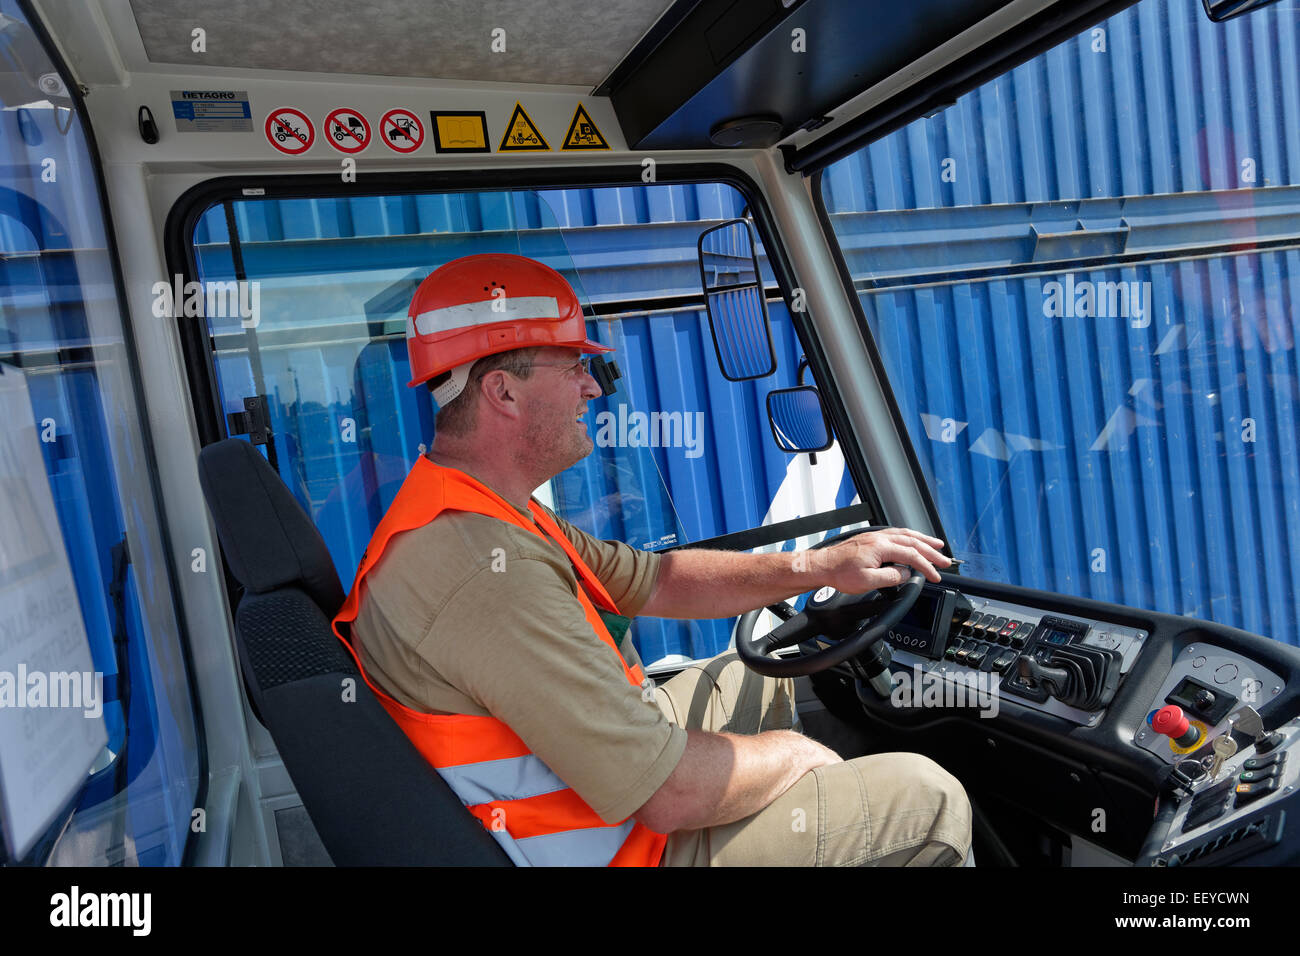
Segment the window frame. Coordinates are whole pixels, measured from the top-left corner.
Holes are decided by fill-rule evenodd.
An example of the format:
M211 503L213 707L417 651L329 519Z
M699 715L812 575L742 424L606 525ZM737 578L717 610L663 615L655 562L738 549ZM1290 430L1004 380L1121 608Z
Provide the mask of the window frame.
M365 187L344 183L334 174L298 174L213 178L190 188L175 201L166 218L163 240L169 275L181 274L185 283L197 279L198 273L192 238L199 220L210 209L228 201L302 199L334 199L378 196L532 190L626 187L723 183L737 190L743 196L768 255L780 294L789 307L797 283L775 220L757 183L740 168L721 163L660 164L653 185L643 182L641 165L474 170L447 170L377 174L366 179ZM790 308L792 323L816 381L826 384L824 400L861 503L850 516L841 509L822 513L827 519L816 522L814 516L705 539L685 546L695 548L749 549L852 523L882 524L886 520L858 440L851 428L825 355L815 335L810 316ZM220 411L213 354L207 332L191 321L177 320L200 446L228 437ZM704 307L703 292L696 298L672 301L671 305Z
M189 698L189 709L194 726L197 755L197 784L193 800L195 808L207 805L210 769L202 703L195 673L187 615L173 556L177 553L167 516L143 384L143 378L118 247L118 240L108 196L101 155L84 98L88 90L77 82L32 0L15 0L18 8L64 86L83 135L105 241L105 250L119 318L125 362L139 427L138 434L152 500L150 512L156 522L167 587L176 623L176 635ZM32 851L50 854L79 807L82 791L57 818ZM191 827L187 827L179 865L191 866L197 854L200 834Z

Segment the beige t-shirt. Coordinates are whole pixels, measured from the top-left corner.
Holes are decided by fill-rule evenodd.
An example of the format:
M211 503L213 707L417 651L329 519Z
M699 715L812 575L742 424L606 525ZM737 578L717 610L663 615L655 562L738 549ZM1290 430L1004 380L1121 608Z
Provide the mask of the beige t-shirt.
M395 536L365 580L352 635L366 673L375 684L403 704L420 712L490 715L502 721L608 824L623 821L649 800L675 768L686 746L686 730L669 723L656 703L628 682L614 653L594 635L577 599L577 575L560 546L497 518L466 512L446 512L429 524ZM650 597L662 557L618 542L596 540L556 516L557 523L625 616L635 616ZM640 663L629 635L619 646L630 664Z

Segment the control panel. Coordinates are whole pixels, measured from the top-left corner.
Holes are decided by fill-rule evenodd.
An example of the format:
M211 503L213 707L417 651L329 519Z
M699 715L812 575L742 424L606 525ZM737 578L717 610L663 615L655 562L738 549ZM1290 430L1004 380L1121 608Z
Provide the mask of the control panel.
M1234 652L1210 644L1193 644L1184 649L1175 660L1160 689L1149 703L1144 724L1135 731L1134 743L1171 764L1188 757L1204 758L1209 755L1212 741L1229 729L1231 716L1241 705L1261 710L1285 688L1282 679L1269 669Z
M1288 808L1294 813L1300 773L1300 720L1293 720L1272 732L1265 731L1260 723L1252 733L1243 734L1234 727L1233 735L1245 741L1241 749L1217 761L1183 758L1177 763L1178 770L1189 769L1188 796L1182 800L1161 839L1153 843L1152 855L1137 861L1142 866L1219 865L1266 853L1285 842Z
M1053 714L1084 726L1097 723L1124 676L1130 670L1149 634L1141 629L1067 615L1048 614L1041 610L994 599L970 598L953 589L925 587L908 614L886 636L893 650L893 668L896 674L900 667L917 669L929 677L967 686L978 682L1024 706Z

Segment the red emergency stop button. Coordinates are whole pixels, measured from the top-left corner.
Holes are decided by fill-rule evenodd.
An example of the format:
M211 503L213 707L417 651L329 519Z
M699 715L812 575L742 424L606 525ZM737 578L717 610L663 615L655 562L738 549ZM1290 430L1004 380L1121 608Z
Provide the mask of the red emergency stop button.
M1171 704L1160 708L1152 718L1151 725L1155 731L1168 736L1181 747L1192 747L1200 738L1200 732L1196 727L1192 726L1180 707Z

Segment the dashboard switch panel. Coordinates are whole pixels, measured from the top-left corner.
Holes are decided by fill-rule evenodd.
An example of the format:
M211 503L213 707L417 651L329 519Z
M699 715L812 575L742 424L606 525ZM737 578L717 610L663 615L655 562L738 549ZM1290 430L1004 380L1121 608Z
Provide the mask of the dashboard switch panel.
M1272 671L1241 655L1213 645L1196 643L1187 647L1177 656L1160 689L1146 709L1149 715L1171 705L1181 708L1193 728L1205 728L1199 739L1189 748L1144 722L1134 733L1134 743L1172 764L1190 755L1198 759L1209 754L1212 740L1229 729L1229 718L1243 703L1260 710L1284 688L1283 680Z

